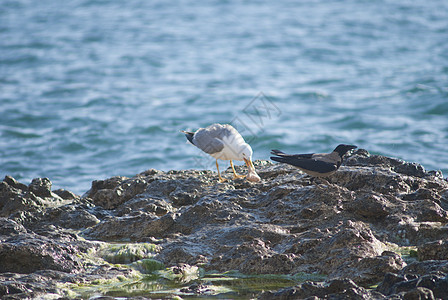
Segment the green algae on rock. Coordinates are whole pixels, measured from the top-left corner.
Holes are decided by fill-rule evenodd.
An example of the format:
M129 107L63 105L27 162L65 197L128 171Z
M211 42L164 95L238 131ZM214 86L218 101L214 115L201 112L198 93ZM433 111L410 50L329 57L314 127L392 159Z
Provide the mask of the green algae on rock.
M142 259L149 258L153 257L157 252L159 248L156 244L144 243L112 244L106 243L96 251L96 255L102 258L106 261L110 263L117 264L128 264Z

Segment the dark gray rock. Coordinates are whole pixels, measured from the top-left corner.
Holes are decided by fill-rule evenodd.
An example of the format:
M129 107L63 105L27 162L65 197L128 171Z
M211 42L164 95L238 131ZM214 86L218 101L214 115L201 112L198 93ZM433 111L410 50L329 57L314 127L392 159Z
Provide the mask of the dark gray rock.
M381 294L369 291L359 286L350 279L336 279L324 283L308 282L302 283L295 287L283 289L276 292L265 292L260 295L259 300L265 300L272 299L281 300L304 299L385 299Z
M18 183L15 179L7 175L4 180L0 184L0 217L9 217L14 214L26 212L32 214L36 212L42 212L47 207L55 206L61 204L62 200L59 196L51 192L51 181L47 178L35 178L28 187Z
M66 205L47 211L50 215L47 219L49 223L52 223L61 227L73 229L85 229L94 226L101 221L93 214L91 209L86 209L85 207L76 205Z
M390 202L388 199L381 196L369 193L361 194L352 202L347 205L347 208L360 217L363 217L370 220L377 220L382 219L389 215L390 207L389 208Z
M402 160L383 156L377 155L371 155L364 149L359 149L349 158L345 160L345 165L352 166L370 166L374 165L387 167L394 171L405 175L417 177L424 177L429 175L425 170L420 164L414 163L406 162Z
M0 217L0 240L2 240L4 236L9 236L15 234L22 234L27 232L27 230L20 224L10 219Z
M448 182L437 173L426 172L420 165L371 154L361 149L346 158L345 163L336 173L324 180L313 180L293 167L256 160L255 165L262 180L256 183L241 179L219 183L215 172L194 170L164 172L150 169L131 178L117 176L109 179L94 181L90 190L80 197L64 190L51 191L51 182L46 178L35 179L28 187L7 176L0 184L0 263L3 272L18 272L0 274L6 283L0 285L0 293L12 292L32 298L46 292L60 294L58 283L65 281L78 282L109 274L125 274L125 270L112 271L107 265L95 265L95 271L85 267L80 255L97 246L94 242L83 241L78 234L88 239L112 242L157 242L160 250L155 259L172 268L187 263L193 266L201 265L206 271L215 270L222 272L233 269L252 274L279 274L316 273L326 276L327 282L306 282L292 288L264 293L261 298L296 299L315 297L330 299L361 299L445 298L447 266L445 252L448 229ZM420 262L406 261L399 255L401 246L417 246ZM205 289L191 284L186 290L199 294ZM237 166L238 173L246 173L245 166ZM365 287L378 283L377 290L369 290ZM231 170L223 171L225 177L232 177ZM47 286L37 285L45 279L50 282Z
M309 180L295 169L266 162L257 162L262 182L256 184L238 180L219 184L209 173L200 173L196 171L157 172L151 171L126 180L129 184L134 180L147 183L145 191L118 205L112 212L116 217L107 217L84 233L93 239L143 241L152 237L164 239L158 259L170 266L184 261L190 263L207 262L205 268L221 270L236 269L249 273L270 273L321 272L337 279L349 275L355 282L366 285L380 281L387 272L397 272L406 265L398 254L388 251L385 241L406 245L427 241L444 233L445 229L436 224L444 220L444 210L428 197L433 195L436 200L448 185L433 176L426 176L418 165L379 156L371 156L366 152L360 151L347 160L350 167L344 166L328 180L330 184L310 184ZM119 187L123 193L127 193L121 182L114 177L108 187L109 194ZM412 193L417 195L414 200L409 198Z
M413 262L401 270L396 274L389 273L385 275L384 279L378 286L376 290L384 295L391 296L400 295L400 297L407 297L407 299L448 299L448 261L426 261L424 262Z
M422 287L418 287L408 292L407 292L403 295L403 299L406 300L431 300L435 299L434 296L433 292L430 289Z
M412 276L412 278L406 277L406 275L400 275L393 273L386 273L382 282L377 286L376 290L381 293L385 295L389 295L393 294L396 290L395 285L396 287L396 284L401 282L408 281L411 279L415 279L416 277L417 276Z
M436 240L438 241L429 242L422 245L418 247L418 256L419 260L423 261L424 260L448 260L448 240Z
M53 193L57 195L63 199L66 200L75 200L80 198L79 196L70 191L63 189L58 189L53 191Z
M47 178L34 178L28 187L29 191L35 194L36 196L45 198L46 197L50 197L52 196L51 191L52 182Z
M0 182L0 216L4 217L8 217L12 214L17 212L29 210L40 209L38 208L43 205L43 201L32 194L24 193L22 191L10 186L4 182Z
M5 175L4 182L6 183L10 186L19 190L26 191L28 190L28 186L24 184L19 182L12 177L7 175L6 177Z
M127 269L119 269L115 267L111 267L106 265L102 265L82 273L68 273L60 271L50 270L41 270L29 274L9 273L0 273L0 295L1 299L63 299L73 299L73 296L69 297L64 286L69 283L78 284L83 284L95 281L113 279L119 276L128 277L133 270Z
M83 270L82 263L77 255L77 248L73 246L69 237L66 237L66 240L55 240L33 234L22 234L4 239L0 245L0 273L8 272L21 273L31 273L36 271L45 269L56 270L67 272L78 272Z
M155 214L142 212L140 211L127 216L117 217L110 217L105 219L96 225L84 231L84 233L88 238L104 241L144 241L148 238L153 237L157 238L166 237L166 235L173 231L171 229L175 223L176 214L166 214L161 217L157 217Z
M122 192L119 186L121 184L128 178L120 176L116 176L105 180L96 180L92 182L92 186L90 190L85 193L82 197L92 199L95 205L104 207L106 209L110 209L114 208L120 204L121 202L120 198L122 194Z
M435 273L448 273L448 261L440 260L432 260L434 261L430 261L414 262L410 263L399 272L399 274L411 274L419 276L422 276L426 274Z

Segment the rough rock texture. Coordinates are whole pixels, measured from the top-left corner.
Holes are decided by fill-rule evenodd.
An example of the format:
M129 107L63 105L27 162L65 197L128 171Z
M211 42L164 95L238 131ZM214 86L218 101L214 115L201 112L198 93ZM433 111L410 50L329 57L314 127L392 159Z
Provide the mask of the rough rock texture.
M418 258L423 261L426 260L448 260L448 240L438 240L433 242L429 242L419 246L418 249Z
M427 261L425 262L413 262L396 274L390 273L386 274L385 278L378 286L376 290L384 295L388 296L398 294L407 295L408 299L448 299L448 261ZM423 294L428 298L409 298L413 295Z
M31 273L35 271L47 269L68 272L78 272L83 269L82 265L79 259L76 255L78 249L70 244L73 238L69 236L60 238L56 240L34 234L27 234L23 233L18 236L12 236L5 238L1 238L0 251L0 273L8 272L27 273Z
M45 178L34 179L28 187L7 176L0 184L0 239L0 272L9 272L0 275L9 280L0 284L0 295L43 293L58 293L57 289L29 285L34 275L45 271L60 274L50 281L79 280L91 272L75 253L85 253L89 247L95 247L94 241L119 242L157 242L161 252L154 258L169 266L185 264L202 266L205 270L227 271L233 269L252 274L276 274L317 273L327 276L327 282L306 282L292 288L267 292L261 295L261 299L298 299L315 296L323 298L418 299L447 298L448 183L439 172L427 172L419 165L381 156L371 155L365 150L359 150L348 158L338 172L328 178L311 181L310 177L291 167L263 161L254 162L262 181L254 183L241 179L219 183L215 172L194 170L164 172L150 169L132 178L120 177L94 181L90 190L80 197L64 190L51 191L51 182ZM404 261L400 247L418 247L417 255L421 262ZM367 290L368 286L379 283L377 290ZM80 235L92 242L81 240ZM238 167L241 174L244 167Z
M364 288L357 285L350 279L335 279L324 283L316 282L306 282L292 288L283 289L276 292L264 292L259 298L260 300L279 299L283 300L294 299L303 299L313 297L336 299L382 299L385 297L376 291L369 291Z

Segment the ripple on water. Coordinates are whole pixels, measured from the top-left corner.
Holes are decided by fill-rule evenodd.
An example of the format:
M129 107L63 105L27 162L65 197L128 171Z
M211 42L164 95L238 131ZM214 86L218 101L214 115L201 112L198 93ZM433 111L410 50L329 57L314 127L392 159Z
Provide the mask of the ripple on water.
M36 133L34 130L30 129L17 128L11 127L1 129L2 135L4 138L19 139L37 139L42 137L42 134Z
M37 63L39 60L38 56L36 55L24 53L25 54L19 54L15 52L10 52L12 53L3 53L0 57L0 65L5 66L20 66L20 65L28 67L33 64Z
M352 130L362 130L372 128L372 124L369 122L365 116L357 115L354 114L352 115L343 116L331 122L330 121L331 126L334 126L340 129L347 130L351 129Z
M431 105L425 113L425 114L429 115L448 116L448 98L447 96L447 101L443 103L435 104Z
M317 0L312 2L268 1L257 3L245 1L181 1L174 5L161 1L128 1L124 4L99 0L74 0L70 1L7 1L2 4L0 28L0 120L1 172L29 180L35 175L52 178L55 188L62 187L81 193L90 186L91 181L115 175L129 175L150 168L167 170L200 167L201 153L189 144L178 130L202 128L214 122L250 121L246 111L257 108L261 114L241 133L251 142L256 159L268 159L270 149L278 148L288 152L315 152L330 151L340 142L356 144L372 152L424 163L427 169L436 168L448 173L448 161L445 157L448 140L447 40L448 10L447 1L332 1ZM262 103L252 102L261 90L280 110L264 111ZM213 160L202 164L214 169Z

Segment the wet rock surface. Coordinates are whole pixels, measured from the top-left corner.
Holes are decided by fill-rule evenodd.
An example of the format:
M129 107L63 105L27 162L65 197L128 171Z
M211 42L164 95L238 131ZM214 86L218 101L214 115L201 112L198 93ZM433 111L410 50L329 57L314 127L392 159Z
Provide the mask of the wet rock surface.
M290 288L268 291L258 295L262 299L301 299L311 297L338 299L448 299L448 183L439 172L426 172L420 165L382 156L371 155L362 149L347 157L342 167L331 178L314 180L292 167L256 160L255 165L261 181L255 182L239 179L219 183L215 172L193 170L164 172L151 169L129 178L119 176L93 182L91 189L81 196L62 190L52 191L49 178L36 178L28 186L7 175L0 184L0 297L18 299L48 294L69 297L62 286L69 283L83 283L120 276L128 276L134 271L87 258L92 249L97 249L104 243L156 243L158 250L153 260L172 268L184 265L199 266L207 272L237 270L245 274L319 274L325 276L326 282L307 281ZM210 289L196 282L183 289L199 295ZM236 167L239 173L245 173L245 167ZM378 283L377 289L368 288Z

